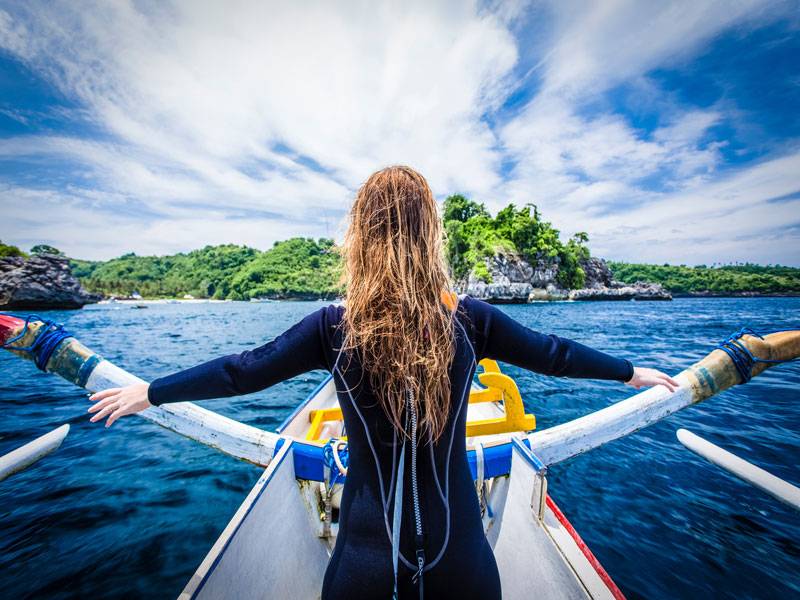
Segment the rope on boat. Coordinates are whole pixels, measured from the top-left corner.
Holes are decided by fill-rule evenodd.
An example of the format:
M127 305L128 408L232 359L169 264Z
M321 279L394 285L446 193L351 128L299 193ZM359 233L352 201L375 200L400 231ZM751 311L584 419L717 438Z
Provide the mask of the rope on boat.
M796 331L796 329L785 329L772 332L758 332L748 327L744 327L717 345L717 349L724 351L731 359L741 379L742 384L749 382L752 377L752 369L756 363L780 364L790 362L797 360L797 358L785 359L765 359L757 357L745 346L741 343L740 339L745 335L750 335L763 340L765 335L769 333L776 333L784 331Z
M330 478L329 485L331 489L342 478L346 476L349 462L349 453L347 443L342 440L335 438L331 438L323 448L323 459L326 466L330 471Z
M324 538L329 538L331 534L331 528L333 520L333 498L337 483L347 475L347 468L349 461L349 455L347 443L343 440L335 438L330 438L323 448L324 479L328 483L322 482L322 497L324 508L321 518L323 525L322 533Z
M25 317L18 315L9 315L25 320L22 331L16 336L0 345L0 348L26 352L32 355L35 365L42 371L46 371L47 364L54 351L64 339L75 337L65 330L63 325L32 314ZM15 342L23 338L28 332L30 324L37 321L43 322L30 346L12 346Z

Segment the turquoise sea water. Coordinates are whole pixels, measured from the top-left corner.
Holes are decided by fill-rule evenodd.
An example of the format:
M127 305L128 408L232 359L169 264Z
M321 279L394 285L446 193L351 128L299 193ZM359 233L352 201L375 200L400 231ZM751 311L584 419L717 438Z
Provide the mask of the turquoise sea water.
M88 422L86 393L4 352L0 354L0 455L63 423L71 423L72 431L58 452L0 484L0 598L142 597L175 598L259 476L260 470L131 416L109 429ZM690 408L654 426L551 469L548 486L553 497L628 598L787 598L800 596L800 515L731 477L684 449L674 437L677 428L686 428L795 483L800 485L800 363L784 365L701 405ZM768 330L800 326L800 299L680 299L670 303L560 303L502 307L529 327L570 337L633 361L675 373L703 357L720 340L745 325ZM151 305L146 311L110 305L88 307L78 312L47 312L48 318L62 321L88 346L140 377L151 378L223 354L241 351L271 339L322 303ZM567 421L629 396L633 391L617 383L549 378L506 366L517 381L530 412L536 413L539 429ZM203 402L203 406L258 427L273 430L326 375L315 371L265 391L239 398Z

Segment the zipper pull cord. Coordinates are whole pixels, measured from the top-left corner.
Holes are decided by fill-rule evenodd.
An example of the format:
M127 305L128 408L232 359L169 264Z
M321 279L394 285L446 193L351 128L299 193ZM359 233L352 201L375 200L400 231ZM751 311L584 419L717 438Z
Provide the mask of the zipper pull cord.
M424 585L423 572L425 564L425 555L424 550L420 548L416 552L418 567L417 571L412 578L412 583L419 585L419 599L424 600Z
M419 597L423 599L423 575L425 563L424 540L422 528L421 509L420 505L417 475L417 435L418 417L414 403L414 396L410 388L407 392L407 406L411 422L411 469L412 497L414 510L415 526L416 557L418 569L412 578L412 582L419 585Z

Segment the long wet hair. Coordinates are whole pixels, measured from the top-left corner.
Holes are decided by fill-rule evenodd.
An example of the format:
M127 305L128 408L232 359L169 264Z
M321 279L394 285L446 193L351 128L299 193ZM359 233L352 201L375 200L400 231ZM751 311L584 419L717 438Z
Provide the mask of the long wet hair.
M443 433L449 415L451 387L448 372L455 352L453 303L450 299L450 282L443 254L443 229L436 202L424 177L408 166L391 166L374 173L359 190L350 213L350 220L343 247L346 308L344 315L344 349L357 352L364 371L387 416L397 430L408 434L405 424L405 408L409 391L413 393L421 430L435 440Z

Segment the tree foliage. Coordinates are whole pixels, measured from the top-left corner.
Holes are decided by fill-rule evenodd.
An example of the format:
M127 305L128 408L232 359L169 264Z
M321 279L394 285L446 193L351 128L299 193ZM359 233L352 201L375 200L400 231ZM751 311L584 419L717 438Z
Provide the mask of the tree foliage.
M236 273L232 279L229 297L236 299L247 299L257 297L284 298L332 298L341 293L338 284L340 269L340 257L335 251L333 241L329 239L293 238L282 242L277 242L271 250L261 253Z
M712 267L701 265L693 267L670 265L635 264L618 262L608 262L616 279L628 283L639 281L646 281L660 283L675 295L706 293L721 295L750 293L763 294L800 294L800 268L787 267L778 265L766 266L747 264Z
M488 282L492 279L484 260L500 252L516 252L531 263L543 259L559 262L558 282L566 288L577 288L583 285L586 276L579 262L589 257L587 234L582 232L574 236L565 244L561 241L558 230L542 219L537 207L531 204L518 209L512 204L501 210L492 218L483 205L470 200L461 195L453 195L444 200L443 217L447 238L446 252L454 279L462 279L470 273Z
M275 244L272 249L262 252L246 246L231 245L207 246L199 250L167 256L137 256L133 252L105 262L71 260L72 271L89 290L107 295L128 296L135 292L147 297L181 297L186 294L201 298L246 300L255 297L289 298L294 297L312 298L333 297L338 291L337 287L339 259L333 248L333 240L295 238Z
M55 255L62 256L65 254L58 249L50 245L44 244L37 244L31 248L30 253L33 254L50 254Z
M17 246L10 245L4 244L0 239L0 258L9 257L25 256L25 253L20 250Z
M136 291L146 297L181 297L187 293L196 297L225 299L229 296L231 279L242 266L254 259L258 251L249 247L233 245L207 246L200 250L168 256L138 256L132 252L106 262L97 262L72 260L73 273L80 278L87 289L109 295L129 295Z

